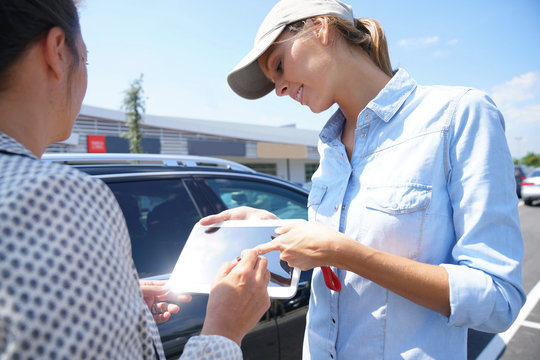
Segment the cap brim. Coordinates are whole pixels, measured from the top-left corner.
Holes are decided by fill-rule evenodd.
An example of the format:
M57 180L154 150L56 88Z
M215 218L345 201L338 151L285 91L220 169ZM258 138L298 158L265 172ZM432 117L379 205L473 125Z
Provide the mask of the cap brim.
M274 84L265 76L260 67L257 60L273 43L278 37L286 26L284 25L275 29L261 40L238 64L227 76L228 83L232 90L240 96L249 99L255 99L260 98L266 95L274 89Z

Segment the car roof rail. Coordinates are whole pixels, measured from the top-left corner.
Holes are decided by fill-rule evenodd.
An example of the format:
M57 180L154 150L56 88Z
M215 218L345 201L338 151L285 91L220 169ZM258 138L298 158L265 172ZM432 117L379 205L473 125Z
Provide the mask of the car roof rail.
M41 161L60 163L70 165L151 165L174 166L197 167L215 167L247 172L256 173L256 171L246 166L234 161L219 158L188 155L141 154L121 153L45 153L42 157Z

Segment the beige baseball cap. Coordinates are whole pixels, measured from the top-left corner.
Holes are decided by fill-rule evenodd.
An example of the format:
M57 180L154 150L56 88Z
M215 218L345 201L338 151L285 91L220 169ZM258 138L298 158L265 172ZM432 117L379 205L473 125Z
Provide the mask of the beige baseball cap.
M272 9L268 14L262 23L256 35L253 48L238 64L228 75L227 79L228 83L232 90L242 97L249 99L256 99L264 96L273 90L274 86L273 82L266 78L259 65L257 60L274 42L279 36L287 25L305 19L322 15L330 15L345 19L354 24L354 19L352 7L337 0L280 0Z

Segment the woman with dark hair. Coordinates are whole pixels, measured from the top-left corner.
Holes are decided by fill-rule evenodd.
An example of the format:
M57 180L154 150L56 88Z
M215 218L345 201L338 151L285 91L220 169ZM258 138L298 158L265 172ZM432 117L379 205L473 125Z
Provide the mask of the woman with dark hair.
M60 358L67 359L146 359L165 358L155 321L165 321L179 308L166 300L189 301L189 297L173 297L160 282L142 282L140 287L131 255L130 241L122 213L113 195L105 184L69 167L38 161L48 145L68 138L85 94L87 82L86 60L87 52L80 31L77 10L72 0L1 0L0 5L0 275L0 359ZM184 350L184 358L206 358L219 355L223 358L241 358L240 343L243 337L257 322L270 305L266 288L270 278L265 259L257 256L256 251L246 251L240 260L224 264L217 275L208 304L207 315L201 336L191 338Z
M279 250L284 261L303 270L314 268L303 355L307 359L466 359L467 328L490 332L502 332L512 324L525 300L521 279L521 261L523 253L511 159L506 142L502 115L488 96L478 90L460 87L418 85L404 69L392 70L384 34L378 22L372 19L354 18L351 6L335 0L282 0L270 11L257 32L254 47L229 74L228 83L237 94L248 99L259 98L274 90L278 96L289 96L317 114L337 103L339 108L322 129L319 142L320 166L313 176L308 203L310 221L293 224L275 231L281 236L257 248L260 254ZM240 207L202 220L203 224L232 219L272 217L269 213ZM326 265L336 273L333 278Z

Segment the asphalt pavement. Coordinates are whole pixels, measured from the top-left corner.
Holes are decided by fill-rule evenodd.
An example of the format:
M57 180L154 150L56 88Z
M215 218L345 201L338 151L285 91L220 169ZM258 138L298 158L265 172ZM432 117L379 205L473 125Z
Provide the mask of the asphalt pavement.
M527 206L520 202L519 213L525 248L523 263L523 285L527 296L527 300L514 324L506 332L499 334L488 334L470 330L469 335L468 360L492 360L496 359L507 360L540 360L540 269L538 265L540 261L540 202L538 201L531 206Z

